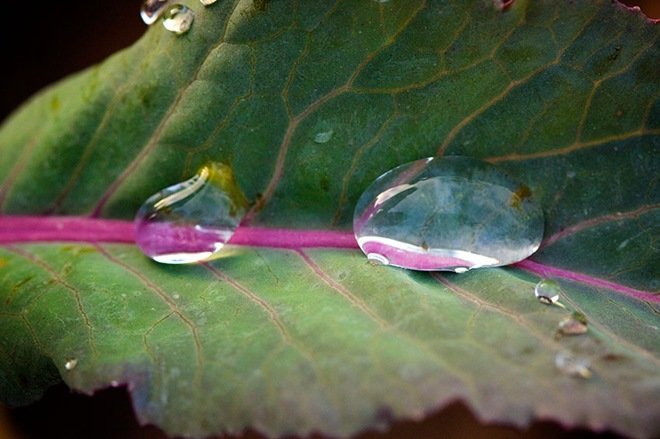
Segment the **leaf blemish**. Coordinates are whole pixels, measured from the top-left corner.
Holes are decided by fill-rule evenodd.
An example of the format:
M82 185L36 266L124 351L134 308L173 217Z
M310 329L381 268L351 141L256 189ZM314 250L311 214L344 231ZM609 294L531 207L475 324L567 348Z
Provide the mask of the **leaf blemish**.
M521 205L524 200L528 198L532 195L531 189L527 186L523 184L518 187L511 197L509 203L510 206L518 210L521 210Z
M254 9L257 11L261 12L265 12L266 10L267 4L267 0L255 0L253 1Z
M60 110L61 106L61 102L58 96L56 94L51 100L50 105L51 109L53 112L57 112Z
M602 360L609 362L618 362L626 360L627 358L625 355L609 353L602 356Z
M608 57L609 60L612 61L616 60L618 57L621 50L621 46L620 45L616 45L618 46L615 46L613 51Z
M328 176L322 176L320 180L319 185L322 191L327 192L329 191L330 187L330 181Z

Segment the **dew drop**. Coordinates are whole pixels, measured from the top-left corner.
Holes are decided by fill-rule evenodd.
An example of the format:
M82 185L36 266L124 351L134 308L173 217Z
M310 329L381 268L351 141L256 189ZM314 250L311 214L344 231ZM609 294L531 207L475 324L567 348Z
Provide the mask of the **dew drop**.
M590 378L592 374L590 367L591 367L590 361L586 358L577 356L565 351L559 351L555 357L555 365L558 370L565 374L573 377Z
M186 6L176 4L170 7L169 6L164 18L163 25L167 30L179 35L183 34L189 31L194 21L194 12Z
M561 336L564 335L580 335L585 333L588 331L587 320L585 315L579 312L575 312L569 317L567 317L561 320L558 325L557 334Z
M549 279L541 279L536 285L534 291L535 295L540 302L547 305L557 304L560 296L561 289L559 285L556 281Z
M358 201L353 220L354 232L358 243L365 255L378 254L391 265L416 270L445 270L463 272L475 268L508 265L526 258L538 249L543 236L544 221L542 211L534 200L529 188L515 181L490 164L466 157L444 157L440 158L427 158L399 166L382 175L366 189Z
M172 2L169 0L146 0L142 5L140 15L144 23L148 25L151 25L156 22L165 11L166 7Z
M164 189L149 198L140 208L134 221L136 243L145 255L158 262L172 264L192 263L213 259L231 237L238 226L248 207L247 201L234 179L230 166L217 163L211 163L202 167L195 176L190 179Z
M331 128L330 130L317 133L314 138L314 142L319 144L323 144L329 142L333 136L334 132Z
M217 0L200 0L200 3L205 6L208 6L213 4L217 2Z
M74 358L72 358L66 361L64 366L67 371L71 371L72 370L77 366L78 362L78 360Z

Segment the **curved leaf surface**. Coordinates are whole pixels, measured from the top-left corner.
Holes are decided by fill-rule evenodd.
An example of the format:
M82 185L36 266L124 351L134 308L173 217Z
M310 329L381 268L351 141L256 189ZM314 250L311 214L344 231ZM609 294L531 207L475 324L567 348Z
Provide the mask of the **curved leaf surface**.
M56 218L38 220L28 234L9 218L1 219L0 278L0 394L7 403L28 403L60 376L73 388L87 392L109 385L128 384L140 420L158 424L170 433L198 436L253 427L272 435L312 432L345 435L402 418L419 418L457 397L467 401L482 419L526 425L534 419L556 419L568 425L608 428L636 436L658 435L660 371L658 264L660 89L657 82L658 28L642 17L608 2L518 1L504 11L486 1L448 2L280 2L224 1L207 8L189 1L197 16L191 32L179 38L155 26L135 46L35 97L0 129L0 207L5 214L130 218L148 195L188 176L207 159L229 162L247 195L258 202L247 218L251 227L307 229L331 238L323 246L248 240L211 264L181 267L160 266L144 258L115 223L105 222L89 236ZM464 154L493 161L525 182L543 205L547 221L545 245L534 257L514 267L474 271L461 275L417 273L368 265L352 244L333 232L349 230L354 201L375 176L400 163L436 154ZM560 279L566 306L589 316L589 334L556 339L553 332L566 310L539 305L532 288L541 275ZM555 369L554 356L565 349L591 359L594 376L587 381L570 377ZM34 239L85 241L73 243L26 242Z

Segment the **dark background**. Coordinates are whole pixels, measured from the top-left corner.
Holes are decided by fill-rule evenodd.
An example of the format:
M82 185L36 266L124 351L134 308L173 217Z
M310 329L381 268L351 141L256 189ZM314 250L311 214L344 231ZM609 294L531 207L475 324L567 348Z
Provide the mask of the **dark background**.
M146 27L141 21L138 13L141 2L137 0L115 0L111 2L71 0L73 1L13 2L5 6L4 22L0 29L0 40L2 44L2 63L0 83L0 121L36 91L72 73L99 62L111 54L130 45L144 33ZM139 427L134 417L126 389L106 389L91 397L71 393L63 384L49 390L41 401L27 407L9 410L0 406L0 438L41 438L45 437L90 438L164 438L162 432L154 427ZM567 431L556 423L542 422L525 431L502 426L485 426L480 424L464 405L456 403L422 422L404 422L396 424L389 434L366 434L360 438L472 438L476 437L501 438L581 438L588 437L609 438L617 436L607 433L596 434L578 430ZM626 0L627 4L639 4L649 16L660 17L660 0ZM245 437L254 438L260 436L249 432Z

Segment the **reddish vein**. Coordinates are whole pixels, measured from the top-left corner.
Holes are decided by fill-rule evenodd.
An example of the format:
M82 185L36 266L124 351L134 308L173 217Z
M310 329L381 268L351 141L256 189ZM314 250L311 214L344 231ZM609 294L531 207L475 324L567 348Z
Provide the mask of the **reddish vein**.
M572 280L587 285L599 288L604 288L642 300L653 302L660 303L660 296L647 291L640 290L592 276L583 273L575 272L563 269L542 264L528 259L515 264L516 267L543 277L551 277Z
M132 222L126 221L78 217L39 217L17 216L0 216L0 243L43 242L81 242L130 243L134 242ZM234 245L291 249L314 248L331 248L358 249L353 233L339 231L248 227L240 227L229 242ZM606 289L644 301L660 303L660 296L652 292L640 290L596 277L581 273L550 266L529 260L525 260L514 265L515 267L543 277L553 277L576 281L586 285Z

